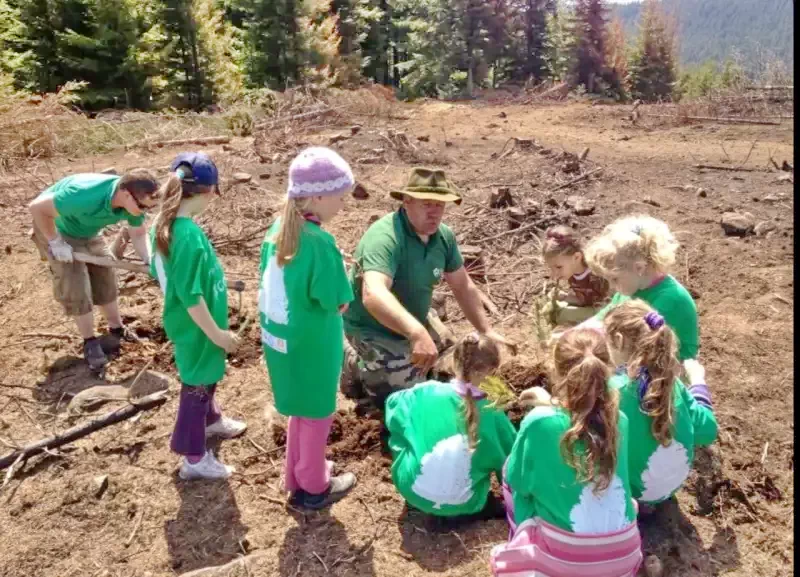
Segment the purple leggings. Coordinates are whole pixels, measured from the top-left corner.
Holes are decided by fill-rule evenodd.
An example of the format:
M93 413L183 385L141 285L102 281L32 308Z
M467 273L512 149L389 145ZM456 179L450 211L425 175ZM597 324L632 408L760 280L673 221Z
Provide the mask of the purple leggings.
M218 404L215 399L216 384L207 386L191 386L183 384L181 388L179 406L175 425L170 445L172 451L181 455L195 457L202 457L206 451L206 427L221 419L221 412Z

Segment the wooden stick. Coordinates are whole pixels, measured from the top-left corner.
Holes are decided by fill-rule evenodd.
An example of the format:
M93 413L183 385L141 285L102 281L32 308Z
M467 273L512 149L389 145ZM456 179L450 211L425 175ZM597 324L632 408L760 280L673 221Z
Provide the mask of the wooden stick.
M130 404L82 425L79 425L51 437L37 441L5 455L0 460L0 470L3 470L20 458L27 459L50 449L59 447L86 436L92 433L132 417L140 412L160 406L166 401L166 395L163 390L138 400L136 404Z
M702 169L715 170L737 172L737 171L744 172L763 172L763 170L755 168L734 167L722 166L718 165L700 164L696 164L692 166L697 169Z
M74 252L73 255L74 260L83 263L112 268L116 268L149 275L149 268L144 263L136 263L124 260L118 260L107 257L101 257L78 252ZM245 289L244 281L227 281L227 285L229 289L241 292Z
M130 148L138 146L154 146L158 147L169 146L181 146L191 144L202 145L225 144L229 143L231 140L231 136L214 136L210 137L201 137L184 139L168 140L146 140L131 144L126 146L126 148Z
M598 172L602 171L602 167L598 167L581 175L551 190L550 193L556 192L573 185L581 181Z
M720 117L688 116L683 116L668 114L662 114L644 113L646 116L662 118L670 118L676 120L704 121L726 123L743 124L766 125L778 126L782 123L759 119Z

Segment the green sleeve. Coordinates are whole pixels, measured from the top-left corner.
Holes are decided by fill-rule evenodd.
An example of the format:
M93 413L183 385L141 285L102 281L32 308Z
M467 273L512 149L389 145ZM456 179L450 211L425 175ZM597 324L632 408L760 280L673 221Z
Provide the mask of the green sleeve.
M447 250L444 272L449 273L455 272L463 266L464 262L461 254L453 231L446 225L442 225L442 234Z
M537 451L536 440L529 427L522 427L509 456L506 471L506 482L512 490L514 509L514 521L518 524L523 521L534 516L535 510L535 503L532 492L533 486L531 480L535 474L535 456Z
M147 216L143 213L137 216L127 213L126 220L130 226L135 227L139 227L143 225Z
M698 322L696 307L692 301L687 306L681 307L680 316L677 317L678 322L675 322L673 328L678 338L680 346L678 354L679 360L683 361L689 359L693 359L697 357L699 345Z
M354 296L344 265L343 258L332 237L326 238L314 232L307 238L313 241L314 255L309 294L310 298L319 303L322 309L329 312L337 312L339 307L352 301Z
M396 392L387 397L385 407L385 423L386 427L389 432L389 446L394 456L406 448L405 425L409 417L409 409L406 399L410 389Z
M372 271L380 272L394 279L398 267L399 255L399 244L392 234L383 228L373 225L366 232L359 243L356 259L361 273Z
M599 321L603 321L606 315L614 308L623 302L631 298L616 292L608 304L595 314L593 318Z
M695 445L701 447L710 445L717 440L718 434L718 425L713 410L697 402L691 393L683 383L680 383L681 394L683 401L686 405L693 424Z
M187 309L197 305L203 295L203 284L208 275L208 255L203 248L197 235L203 233L188 234L171 241L169 260L171 264L169 281L175 288L175 294L179 300Z
M499 410L494 410L494 428L496 433L497 445L496 457L493 468L499 480L502 476L502 469L510 454L517 436L517 432L513 425L505 413Z
M71 181L65 182L61 181L52 186L53 194L52 199L56 210L59 216L80 216L86 213L87 211L92 212L97 206L102 206L106 199L106 194L102 187L92 186L82 187Z

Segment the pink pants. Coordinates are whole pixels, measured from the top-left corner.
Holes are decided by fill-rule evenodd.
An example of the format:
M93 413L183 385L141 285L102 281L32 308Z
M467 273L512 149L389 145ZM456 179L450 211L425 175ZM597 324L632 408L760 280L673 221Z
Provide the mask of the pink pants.
M293 493L300 488L311 494L322 494L329 488L332 463L326 461L325 456L327 441L333 419L332 415L323 419L313 419L298 417L292 417L288 418L286 449L285 478L285 489Z

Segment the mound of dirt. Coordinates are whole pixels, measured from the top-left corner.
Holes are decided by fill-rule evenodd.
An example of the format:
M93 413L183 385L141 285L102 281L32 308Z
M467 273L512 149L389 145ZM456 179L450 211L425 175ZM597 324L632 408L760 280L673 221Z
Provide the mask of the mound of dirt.
M532 361L523 357L514 357L500 366L496 374L502 379L518 394L527 389L536 386L540 386L549 391L550 387L547 365L540 361Z

